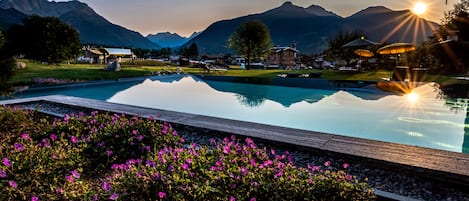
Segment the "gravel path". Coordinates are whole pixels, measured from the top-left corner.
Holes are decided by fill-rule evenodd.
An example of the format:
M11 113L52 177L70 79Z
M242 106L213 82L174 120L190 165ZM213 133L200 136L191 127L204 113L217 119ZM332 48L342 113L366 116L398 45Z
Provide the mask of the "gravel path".
M349 171L352 175L356 175L362 181L368 177L368 183L375 189L420 200L438 201L442 200L449 201L469 201L469 190L451 186L443 182L423 177L412 173L393 170L392 167L384 167L364 161L343 158L339 156L328 153L322 153L319 151L301 150L293 146L289 147L282 144L255 140L258 146L273 149L278 153L283 153L287 149L294 158L296 165L302 167L306 167L308 163L315 165L321 165L330 160L332 167L341 167L343 163L350 163ZM184 137L187 143L195 143L203 145L208 145L211 138L219 141L228 136L212 131L206 130L181 125L175 127L180 135ZM23 108L37 109L43 112L54 115L59 115L83 112L87 113L92 112L87 108L74 107L48 102L36 102L34 103L24 103L19 106Z

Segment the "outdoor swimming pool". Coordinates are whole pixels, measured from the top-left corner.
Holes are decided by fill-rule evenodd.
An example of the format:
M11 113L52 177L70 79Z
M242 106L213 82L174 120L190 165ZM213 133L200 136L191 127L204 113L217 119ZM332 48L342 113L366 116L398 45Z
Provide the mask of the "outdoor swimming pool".
M411 95L400 96L381 92L377 90L349 90L300 88L253 84L202 80L197 77L177 75L178 76L156 77L142 81L133 81L94 85L83 87L64 88L45 90L33 90L24 92L19 98L58 94L103 100L110 102L217 117L328 133L361 138L405 144L464 153L469 153L469 133L467 111L467 99L447 99L435 84L430 83L417 87Z

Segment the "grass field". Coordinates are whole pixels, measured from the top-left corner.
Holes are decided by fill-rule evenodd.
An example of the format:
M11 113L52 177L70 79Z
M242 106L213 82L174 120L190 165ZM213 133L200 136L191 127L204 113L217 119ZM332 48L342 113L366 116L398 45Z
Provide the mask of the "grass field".
M104 65L84 64L71 64L47 65L23 60L26 64L26 68L17 71L10 81L13 85L27 85L31 84L31 80L39 78L50 78L62 80L82 81L95 80L113 79L129 77L148 76L155 72L168 71L176 72L177 66L129 66L123 65L121 70L116 72L104 71ZM255 77L266 78L273 78L280 74L293 73L300 73L322 72L325 79L334 80L351 80L374 81L390 77L392 72L388 70L377 70L358 73L341 72L332 70L271 70L264 70L256 69L248 70L242 69L238 66L231 66L229 70L221 72L211 71L209 75L226 76ZM426 77L425 81L433 81L441 83L453 83L458 81L448 76L438 75L430 75ZM209 74L205 72L198 68L179 67L184 73L195 74Z

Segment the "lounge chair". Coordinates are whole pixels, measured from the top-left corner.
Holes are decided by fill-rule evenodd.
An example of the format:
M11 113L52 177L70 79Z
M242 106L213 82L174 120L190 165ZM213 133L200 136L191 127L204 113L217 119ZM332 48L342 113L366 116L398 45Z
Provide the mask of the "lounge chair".
M203 64L202 66L203 70L208 72L209 74L212 70L213 72L226 73L227 71L227 69L226 68L222 68L220 67L214 66L207 64Z

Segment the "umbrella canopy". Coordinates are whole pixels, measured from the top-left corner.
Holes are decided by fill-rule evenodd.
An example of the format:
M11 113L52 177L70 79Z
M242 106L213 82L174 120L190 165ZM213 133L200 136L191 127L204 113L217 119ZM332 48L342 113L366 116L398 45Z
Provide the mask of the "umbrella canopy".
M356 47L371 46L378 45L379 43L368 40L363 37L362 36L361 38L351 41L341 47Z
M396 43L388 45L387 45L378 49L377 52L379 54L398 54L405 53L407 52L416 50L416 46L412 44L408 43Z
M364 57L372 57L374 56L373 52L369 51L371 50L361 49L357 49L353 51L355 52L354 53L359 56Z

